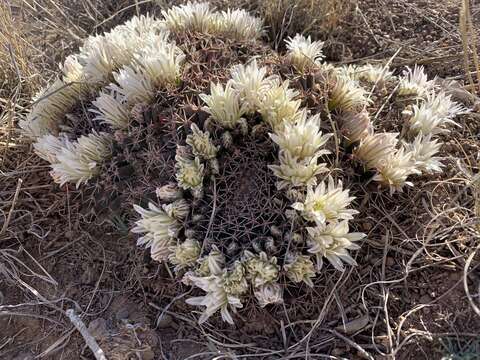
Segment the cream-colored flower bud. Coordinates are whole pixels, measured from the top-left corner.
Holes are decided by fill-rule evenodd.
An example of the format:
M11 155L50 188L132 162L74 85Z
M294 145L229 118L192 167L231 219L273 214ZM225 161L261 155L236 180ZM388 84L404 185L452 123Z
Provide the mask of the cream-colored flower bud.
M263 121L267 123L275 131L281 130L286 123L293 123L301 116L301 112L298 111L301 103L301 100L292 100L299 95L298 91L288 88L289 84L287 80L281 84L272 85L270 89L266 92L261 104L259 111L262 116Z
M179 199L170 204L162 206L163 210L170 216L180 221L182 221L186 219L190 211L190 207L189 202L188 202L184 199Z
M221 139L223 147L227 149L231 149L233 144L233 138L230 132L228 131L226 131L222 133Z
M342 261L354 266L357 264L347 251L350 250L356 250L361 247L354 242L366 237L364 233L349 233L348 219L337 223L331 223L327 225L306 228L309 236L307 243L309 247L308 252L316 255L317 261L317 270L320 270L323 264L323 256L338 270L343 271L344 267Z
M377 134L369 135L361 140L359 145L354 151L354 155L365 164L366 169L372 169L377 167L380 162L384 161L395 152L395 148L398 141L398 133L375 133Z
M286 264L284 265L284 269L288 278L296 283L305 282L308 286L313 287L313 283L312 278L314 278L316 274L315 272L314 265L309 256L296 254L288 254L286 258Z
M330 110L349 111L355 112L360 110L372 102L372 100L366 97L366 90L359 86L358 86L356 82L348 78L340 76L336 76L332 87L328 106Z
M183 196L183 191L178 187L176 183L171 182L156 189L156 194L158 198L162 201L167 202L173 202L173 201L181 199Z
M328 180L328 186L326 181L322 181L315 189L308 187L306 197L304 202L297 202L292 205L293 208L299 211L304 219L308 221L314 221L318 224L323 224L328 221L329 222L341 220L348 220L353 219L353 215L358 213L358 211L347 208L354 199L354 197L349 197L349 190L344 190L340 181L336 184L333 178L329 175Z
M279 179L277 186L280 190L287 187L304 187L310 185L315 185L317 181L316 175L327 172L329 171L325 163L318 163L318 156L316 155L301 161L294 157L287 151L280 151L279 156L280 165L270 165L268 166Z
M399 83L398 94L401 96L409 96L422 97L434 89L435 79L429 81L427 75L424 71L424 67L415 65L413 70L407 67L402 76Z
M269 304L281 304L283 301L283 288L277 283L269 283L258 287L255 289L254 294L258 301L260 306L262 308Z
M310 117L307 117L306 111L302 111L300 116L295 123L288 123L280 130L270 135L271 139L278 145L281 150L290 152L291 156L301 160L315 156L319 156L331 153L323 148L332 134L323 135L320 129L320 117L318 114Z
M190 145L192 149L193 154L203 159L207 160L215 158L218 151L218 149L213 143L210 137L209 132L204 132L199 129L197 125L193 123L191 126L192 134L187 135L186 143Z
M391 193L402 190L405 185L413 186L413 182L407 181L407 177L413 174L420 174L421 172L416 167L416 163L413 157L413 153L405 151L405 148L401 148L377 164L377 173L374 177L373 180L377 181L389 187Z
M246 251L244 255L244 262L248 279L251 281L254 287L258 287L270 282L275 282L278 278L279 266L277 265L277 261L276 257L272 257L268 256L265 252L261 252L259 255L255 255L250 252Z
M190 266L194 264L198 258L200 254L201 247L198 241L193 239L187 239L182 243L171 248L172 253L169 257L170 262L175 265L177 270L181 269L185 267Z
M202 190L203 185L204 169L204 165L200 163L200 159L197 157L193 160L183 156L179 156L177 153L176 160L176 178L180 187L186 190L189 189L198 192Z
M353 143L358 142L370 135L373 135L374 129L372 124L370 118L368 111L364 110L358 113L349 112L342 114L340 119L342 135L347 139L348 143Z
M237 261L234 265L232 270L228 271L223 277L224 283L224 287L227 294L235 296L240 296L244 294L248 291L249 287L246 278L245 274L245 270L241 262Z
M233 90L231 82L228 82L224 89L223 84L211 84L211 95L200 94L200 98L208 105L203 109L212 115L211 116L216 122L220 126L226 129L234 129L237 125L244 113L244 109L240 106L238 94Z

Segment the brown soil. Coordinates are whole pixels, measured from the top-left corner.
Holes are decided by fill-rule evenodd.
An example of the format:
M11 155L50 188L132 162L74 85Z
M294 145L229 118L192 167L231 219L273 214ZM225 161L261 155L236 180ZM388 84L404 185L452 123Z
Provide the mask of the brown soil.
M234 44L208 43L209 53L201 52L209 39L198 39L197 51L191 51L189 78L175 104L164 94L158 94L157 107L145 111L136 134L132 129L131 138L120 139L116 155L97 185L85 191L54 185L48 174L48 167L21 143L4 150L0 164L0 200L1 220L12 209L9 225L0 237L0 359L94 359L81 337L63 312L71 307L81 317L110 359L200 359L248 357L263 359L319 358L326 354L341 359L439 359L449 351L479 353L480 320L470 304L463 285L464 268L468 257L478 245L478 219L475 214L479 193L472 184L474 173L478 171L479 135L479 116L475 112L458 120L462 126L449 136L442 150L446 166L445 174L413 180L416 187L391 196L351 174L345 174L353 184L361 213L355 225L369 236L355 256L359 266L340 273L328 266L315 281L315 287L288 287L284 304L261 309L251 302L236 316L236 326L226 326L217 316L202 326L197 325L198 311L183 302L195 292L174 279L166 267L152 261L146 252L134 246L136 239L129 231L133 219L130 203L144 203L154 196L155 187L171 179L173 174L174 139L185 137L181 130L165 129L163 118L188 123L192 116L202 116L188 100L209 87L209 81L224 80L228 65L260 51L266 57L268 51ZM329 60L348 62L358 59L386 61L401 47L393 62L395 66L424 63L429 73L463 79L461 46L458 31L458 5L452 1L386 1L362 0L356 13L352 13L335 32L325 35ZM476 253L470 265L466 282L473 297L478 292L480 253ZM158 143L158 132L170 134L171 142ZM391 130L394 120L378 126ZM23 181L16 199L17 178ZM202 73L207 67L212 72L208 77ZM142 151L130 149L140 144Z

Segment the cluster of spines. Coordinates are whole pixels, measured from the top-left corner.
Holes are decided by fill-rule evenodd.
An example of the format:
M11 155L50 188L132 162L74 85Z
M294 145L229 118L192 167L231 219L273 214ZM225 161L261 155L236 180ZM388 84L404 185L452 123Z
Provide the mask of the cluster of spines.
M277 77L267 75L267 69L259 67L254 59L250 64L233 66L230 79L225 86L221 84L211 84L210 94L199 95L205 104L204 110L210 114L203 127L216 129L217 141L213 139L208 131L199 129L197 125L192 124L186 140L187 146L177 146L177 185L162 187L158 192L165 199L166 190L178 195L178 189L191 192L194 198L203 196L203 183L207 175L215 176L217 168L216 156L221 147L229 148L229 139L234 133L255 135L257 126L265 126L273 142L279 146L278 163L268 166L278 179L277 186L291 202L292 209L285 214L286 218L298 211L301 227L292 236L295 240L283 262L279 264L276 257L260 250L255 253L244 251L241 257L232 265L226 267L224 255L215 247L206 255L202 256L202 244L191 233L182 241L174 236L167 242L161 238L165 254L170 252L168 259L177 269L188 269L183 277L184 281L205 290L206 295L188 300L189 304L205 306L205 310L200 321L204 321L219 309L225 321L233 322L230 312L242 306L242 299L251 292L262 306L283 301L283 288L278 281L282 274L295 283L304 282L311 287L325 257L338 269L343 270L342 261L355 264L347 250L359 248L354 242L362 238L363 234L349 233L348 222L357 211L348 208L353 199L343 187L341 182L334 182L331 177L317 185L319 175L330 171L320 159L330 152L324 148L331 134L321 134L319 115L309 115L306 109L301 109L297 91L290 88L287 81L283 82ZM250 128L246 118L258 112L263 122ZM155 233L149 233L153 227L137 227L135 231L146 232L149 239L155 239ZM158 224L165 227L160 233L166 234L171 225L169 221ZM152 245L148 241L147 245L158 250L159 245ZM176 241L176 246L169 246ZM305 247L307 252L301 253Z

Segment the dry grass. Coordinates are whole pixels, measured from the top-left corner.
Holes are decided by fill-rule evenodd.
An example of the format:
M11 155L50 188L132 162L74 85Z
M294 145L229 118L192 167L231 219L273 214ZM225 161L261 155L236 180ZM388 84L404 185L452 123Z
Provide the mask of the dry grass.
M478 152L479 114L467 115L460 120L462 128L452 134L444 148L448 171L441 177L424 179L411 191L392 198L367 186L355 189L363 215L357 225L370 235L356 259L362 265L340 274L329 269L317 280L315 289L289 288L285 305L262 311L250 305L240 314L238 328L227 328L213 320L210 324L198 326L191 311L182 301L188 290L176 282L165 269L146 259L128 235L128 219L96 216L91 210L84 193L67 188L61 189L51 183L46 165L30 153L29 144L23 144L15 128L16 118L26 111L31 95L55 76L58 62L77 48L81 39L93 32L106 30L135 13L154 10L151 3L124 1L24 1L0 4L1 131L0 152L0 325L9 331L0 337L0 358L12 358L20 353L37 355L41 358L92 358L83 350L84 342L65 315L65 309L74 308L86 323L104 319L116 324L110 331L122 337L102 338L100 345L104 350L116 346L125 354L129 345L133 357L154 350L156 357L185 359L221 357L284 359L331 357L336 358L433 359L450 353L467 356L478 351L478 328L480 246ZM347 20L356 4L339 1L302 0L297 1L246 2L246 7L265 17L271 43L280 48L284 38L298 31L331 40L339 24L348 32ZM453 32L448 22L412 2L394 3L405 7L436 31L442 27L455 52L461 48L460 38L472 58L477 80L472 77L470 61L466 65L466 74L452 74L459 80L470 74L472 88L477 87L479 77L475 49L474 16L479 9L469 9L465 0L462 10L461 32ZM424 60L432 72L452 54L434 44L423 49L405 39L405 46L410 51L399 57L397 65ZM383 36L375 19L368 16L366 2L359 1L358 20L363 26L359 33L395 53L399 42ZM338 37L334 40L357 50L359 39ZM388 53L379 52L379 59L389 59ZM229 1L218 1L219 6L227 6ZM384 23L394 21L385 16Z

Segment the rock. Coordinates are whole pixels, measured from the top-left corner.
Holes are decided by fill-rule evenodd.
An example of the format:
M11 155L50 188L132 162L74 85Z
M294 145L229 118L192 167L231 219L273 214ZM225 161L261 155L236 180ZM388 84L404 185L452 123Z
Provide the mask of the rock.
M108 332L107 327L106 320L102 318L97 318L89 323L88 329L91 334L96 340L106 338L108 337Z
M432 298L427 294L420 296L419 302L422 304L427 304L431 302L432 300Z
M350 321L345 324L346 325L341 325L336 327L335 330L349 335L357 332L361 330L367 326L370 320L368 315L364 315L364 316L358 318Z
M158 328L164 328L171 327L172 325L172 320L173 320L171 316L167 314L163 314L163 316L159 317L156 324Z

